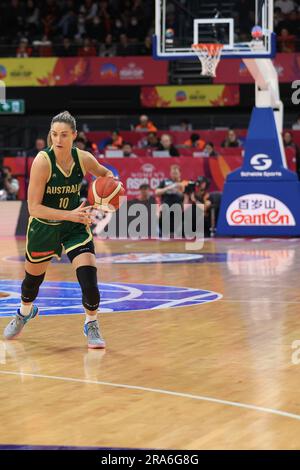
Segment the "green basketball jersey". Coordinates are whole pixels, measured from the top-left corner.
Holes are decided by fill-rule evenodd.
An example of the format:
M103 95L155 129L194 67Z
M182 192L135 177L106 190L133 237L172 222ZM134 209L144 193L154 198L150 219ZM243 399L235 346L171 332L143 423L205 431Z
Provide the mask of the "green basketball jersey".
M55 154L52 147L50 148L46 148L43 152L47 155L51 169L50 175L46 186L42 204L51 208L63 210L72 210L76 208L80 205L80 190L84 173L83 167L78 152L77 148L73 147L72 149L73 165L68 176L56 161Z

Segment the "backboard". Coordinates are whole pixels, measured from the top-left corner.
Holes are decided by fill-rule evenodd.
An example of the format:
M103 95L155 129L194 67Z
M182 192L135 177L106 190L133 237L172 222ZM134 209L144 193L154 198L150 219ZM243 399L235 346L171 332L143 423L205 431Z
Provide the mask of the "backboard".
M155 0L156 6L155 31L153 49L153 54L155 58L172 60L196 57L190 45L197 43L223 43L222 58L269 58L274 57L276 50L276 39L273 30L273 0ZM250 32L255 25L262 28L263 35L261 39L253 39Z

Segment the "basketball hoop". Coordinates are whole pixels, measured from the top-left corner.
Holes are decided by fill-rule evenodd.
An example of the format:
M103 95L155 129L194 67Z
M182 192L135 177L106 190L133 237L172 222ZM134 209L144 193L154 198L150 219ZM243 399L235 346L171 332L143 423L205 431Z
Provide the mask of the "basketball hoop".
M202 65L201 75L211 77L216 77L216 69L218 64L220 60L223 47L223 44L216 43L206 44L193 44L192 49L195 53L199 59Z

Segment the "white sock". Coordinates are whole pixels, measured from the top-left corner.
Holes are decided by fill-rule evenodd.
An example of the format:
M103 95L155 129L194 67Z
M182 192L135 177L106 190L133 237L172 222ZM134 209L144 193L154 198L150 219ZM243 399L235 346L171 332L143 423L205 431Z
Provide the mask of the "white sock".
M86 315L85 324L89 322L97 320L97 313L94 315L88 315L86 312Z
M21 303L20 312L22 316L28 316L30 313L32 307L32 303L28 304L24 305L26 304Z

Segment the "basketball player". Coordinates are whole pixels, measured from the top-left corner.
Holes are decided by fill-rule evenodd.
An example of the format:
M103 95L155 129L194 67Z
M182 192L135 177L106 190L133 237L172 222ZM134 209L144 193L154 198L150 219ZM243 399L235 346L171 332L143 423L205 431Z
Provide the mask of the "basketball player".
M92 235L89 225L91 226L90 207L84 207L85 203L79 204L81 181L87 171L97 177L104 176L113 178L113 173L99 164L92 154L74 147L73 143L77 135L75 118L66 111L55 116L52 120L48 140L49 147L38 153L34 160L31 171L28 192L28 205L30 216L27 230L26 247L25 275L21 289L21 305L16 315L4 330L4 338L12 339L19 335L26 323L38 315L38 307L32 304L37 296L51 258L55 256L60 259L63 247L72 264L82 291L82 301L86 316L84 330L89 348L105 348L105 342L101 335L97 319L97 314L100 298L97 282L97 271L94 247Z

